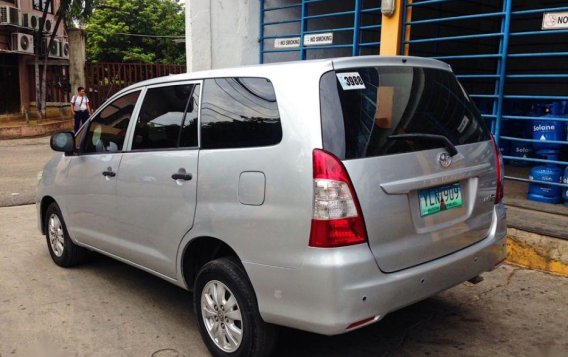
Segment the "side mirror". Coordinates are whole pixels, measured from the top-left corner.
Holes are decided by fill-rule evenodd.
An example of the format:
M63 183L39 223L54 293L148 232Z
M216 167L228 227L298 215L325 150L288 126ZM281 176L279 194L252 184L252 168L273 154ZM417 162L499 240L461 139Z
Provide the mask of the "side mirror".
M68 153L72 153L75 149L75 138L72 132L59 132L55 133L51 136L50 145L52 150L60 152Z

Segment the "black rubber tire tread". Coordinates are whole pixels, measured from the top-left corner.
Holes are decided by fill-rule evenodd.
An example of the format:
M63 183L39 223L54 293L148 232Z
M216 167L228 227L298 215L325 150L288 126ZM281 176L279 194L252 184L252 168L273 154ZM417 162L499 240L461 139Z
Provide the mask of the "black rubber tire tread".
M217 357L242 357L246 356L257 357L270 356L275 346L277 338L277 327L263 321L258 310L258 306L254 290L243 267L235 257L224 257L209 262L201 268L195 281L194 298L194 308L199 329L202 338L211 353ZM211 280L217 280L223 282L233 293L239 305L243 319L243 338L239 349L232 353L227 353L218 348L211 339L204 325L200 304L202 288Z
M44 226L46 240L49 252L53 261L58 265L62 267L71 267L80 264L84 262L88 254L87 250L74 244L69 236L67 228L60 209L56 202L52 202L46 210ZM64 249L61 257L56 256L53 251L49 242L48 221L52 214L56 214L58 217L62 225L64 233Z

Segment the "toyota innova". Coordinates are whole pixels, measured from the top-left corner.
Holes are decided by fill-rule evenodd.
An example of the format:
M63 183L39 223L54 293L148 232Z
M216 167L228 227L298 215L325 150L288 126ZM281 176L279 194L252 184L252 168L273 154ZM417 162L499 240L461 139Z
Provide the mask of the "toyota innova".
M65 267L80 263L91 250L134 266L193 292L195 314L203 340L215 356L267 355L275 341L275 324L327 335L342 334L378 321L389 313L494 269L505 257L506 212L503 203L503 168L498 148L471 99L446 63L422 58L369 56L274 64L191 73L154 79L127 87L104 103L75 135L60 132L52 136L51 147L59 153L44 168L37 190L38 228L46 235L48 251L56 264Z

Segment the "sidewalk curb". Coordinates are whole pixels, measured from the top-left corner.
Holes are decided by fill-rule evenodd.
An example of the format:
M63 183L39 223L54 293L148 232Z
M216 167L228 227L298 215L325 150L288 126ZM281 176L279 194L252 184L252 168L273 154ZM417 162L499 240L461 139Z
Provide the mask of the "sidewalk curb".
M563 276L568 277L568 240L559 239L519 230L514 228L508 228L507 244L508 252L507 262L531 269Z
M27 138L48 135L55 132L65 130L72 130L74 124L72 119L48 123L42 123L35 125L24 125L9 127L0 127L0 139L10 139Z
M35 192L32 193L30 192L19 194L14 196L0 191L0 207L9 207L18 206L31 205L35 204Z

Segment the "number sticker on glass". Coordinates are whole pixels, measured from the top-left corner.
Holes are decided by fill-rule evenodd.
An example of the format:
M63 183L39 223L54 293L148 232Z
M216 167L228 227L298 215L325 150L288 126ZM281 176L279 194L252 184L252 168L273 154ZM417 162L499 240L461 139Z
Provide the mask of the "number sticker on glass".
M458 182L453 184L425 189L419 191L420 213L422 217L434 214L443 211L463 206L463 199L461 190L461 186Z
M336 73L337 77L344 91L345 90L351 90L366 89L365 85L359 73L357 72L351 72L347 73Z

